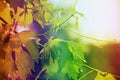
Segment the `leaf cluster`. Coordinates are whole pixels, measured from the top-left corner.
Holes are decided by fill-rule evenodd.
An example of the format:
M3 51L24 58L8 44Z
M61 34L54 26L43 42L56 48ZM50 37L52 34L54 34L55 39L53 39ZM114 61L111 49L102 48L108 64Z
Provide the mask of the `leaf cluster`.
M50 39L50 40L43 49L41 53L42 54L43 70L46 70L46 72L48 75L48 80L52 80L54 78L54 80L55 80L55 79L60 80L61 77L62 78L67 78L64 80L78 80L78 75L79 77L80 70L82 70L83 65L84 61L85 63L84 54L80 46L77 44L71 41L67 41L57 38L55 39ZM56 78L58 77L56 76L61 76L60 78Z

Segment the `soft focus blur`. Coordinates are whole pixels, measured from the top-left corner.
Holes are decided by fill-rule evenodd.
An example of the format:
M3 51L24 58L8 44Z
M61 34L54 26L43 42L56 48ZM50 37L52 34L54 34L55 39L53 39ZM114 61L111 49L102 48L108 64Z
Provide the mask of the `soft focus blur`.
M79 21L79 30L78 30L80 34L83 34L87 36L91 36L95 38L109 40L113 40L120 41L120 22L119 24L120 18L120 7L119 9L120 5L120 1L118 0L77 0L76 10L84 14L85 16L85 18L81 18L80 16ZM76 0L48 0L50 2L55 4L55 6L61 6L62 3L62 7L72 7L74 4Z
M82 40L82 43L81 42L80 45L82 44L84 49L85 54L89 65L98 69L112 73L117 74L115 75L120 75L120 39L120 4L120 0L77 0L78 1L76 6L76 10L84 14L85 16L85 18L79 17L79 28L76 30L74 31L76 32L83 35L97 39L103 40L107 40L104 42L104 41L102 42L93 40L86 38L82 38L84 37L78 38L81 36L74 34L76 35L71 34L72 37L78 39ZM72 7L74 4L76 0L52 0L48 0L49 2L54 3L56 7L58 7L62 5L62 7ZM89 79L91 78L87 78L85 80ZM71 33L70 30L69 33ZM96 46L97 45L99 46Z

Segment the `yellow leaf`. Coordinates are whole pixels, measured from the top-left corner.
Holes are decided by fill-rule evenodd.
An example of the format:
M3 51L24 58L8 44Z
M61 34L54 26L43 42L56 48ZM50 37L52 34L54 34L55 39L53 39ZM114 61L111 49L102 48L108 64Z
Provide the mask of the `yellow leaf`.
M19 25L23 26L27 26L28 24L32 23L32 19L33 21L32 16L32 15L30 11L26 11L28 12L25 14L24 9L18 7L17 10L18 10L16 14L14 14L14 17L16 21L17 21ZM20 15L21 13L22 15ZM22 13L23 13L24 14L22 14Z
M19 24L23 26L27 26L28 24L32 23L32 14L30 12L28 13L27 14L20 17Z
M34 40L28 40L25 45L30 54L33 60L34 59L38 64L39 60L39 52L38 47L35 42Z
M105 80L117 80L111 75L113 74L108 74L105 78Z
M0 19L0 24L3 24L3 23L8 23L8 24L11 24L12 23L12 20L10 15L10 9L9 8L4 9L4 10L0 11L0 18L2 18ZM2 21L1 19L3 19ZM6 21L4 22L4 21ZM1 5L0 5L1 6ZM3 21L4 20L4 21Z
M97 73L97 75L95 79L96 80L116 80L113 76L112 74L103 74L105 73L101 74L102 73Z
M33 36L35 36L35 33L29 30L30 31L24 31L18 34L19 37L22 42L25 43Z

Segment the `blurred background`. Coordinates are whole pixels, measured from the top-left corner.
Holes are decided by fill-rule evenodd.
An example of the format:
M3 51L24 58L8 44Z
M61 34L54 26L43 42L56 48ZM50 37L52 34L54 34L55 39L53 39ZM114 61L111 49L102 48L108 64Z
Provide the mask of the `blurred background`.
M109 72L120 76L120 0L77 0L76 9L78 11L84 14L84 17L78 17L79 22L79 26L77 29L73 29L73 28L71 29L77 33L78 34L74 34L70 32L72 31L67 31L70 37L76 39L77 43L78 41L82 47L83 47L86 59L88 64L93 67L103 71ZM64 7L73 7L76 0L47 0L50 2L54 4L56 8L62 5ZM94 72L93 74L89 75L88 79L91 80L93 80L93 78L95 74ZM58 33L64 36L62 37L65 38L64 35L64 33ZM89 37L91 38L86 38L86 36ZM73 23L74 23L74 19L72 18L73 19ZM83 36L85 37L81 37L81 35ZM120 80L119 77L118 80ZM92 75L93 77L91 77ZM87 80L86 78L85 80Z
M85 16L85 18L79 18L79 33L81 33L87 36L92 36L92 37L100 39L115 40L119 41L120 39L120 22L119 24L120 18L120 7L119 9L120 5L120 1L118 0L77 0L76 9L78 11L84 14ZM61 0L47 0L52 3L57 7L61 6L62 5L64 7L73 7L74 4L76 0L65 0L67 1Z

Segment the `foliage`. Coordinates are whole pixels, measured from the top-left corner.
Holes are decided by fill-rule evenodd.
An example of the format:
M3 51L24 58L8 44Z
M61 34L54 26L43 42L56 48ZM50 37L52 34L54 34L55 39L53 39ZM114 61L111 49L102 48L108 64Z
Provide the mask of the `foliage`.
M84 17L83 13L78 12L75 10L75 6L71 9L72 8L67 8L67 10L62 8L54 8L53 4L48 3L47 0L0 0L0 52L0 65L3 65L0 67L0 79L6 79L21 80L19 79L26 80L24 79L31 80L38 80L36 79L45 80L43 79L52 80L80 80L88 75L88 73L82 76L80 76L85 67L89 68L93 71L97 72L97 77L96 75L95 80L116 80L112 74L110 73L105 74L99 70L98 70L87 65L86 61L84 57L84 53L80 43L79 45L73 41L60 39L59 37L57 38L53 35L52 37L51 34L56 34L56 32L60 29L64 30L63 26L64 27L68 25L64 25L65 23L68 24L71 22L67 23L71 18L75 18L76 20L76 27L78 27L78 23L79 19L78 16L80 16ZM22 27L26 27L29 29L19 32L17 30L18 26ZM31 24L34 28L38 27L42 27L43 28L31 29L30 28ZM88 38L90 37L83 36L82 37ZM44 76L40 76L44 74L45 72ZM1 77L2 73L3 77ZM92 39L95 40L97 39ZM2 63L7 63L5 64Z
M55 74L58 74L58 71L65 75L68 75L69 77L69 79L77 80L78 76L78 74L82 68L83 63L85 59L84 60L84 55L82 51L80 46L79 46L73 42L69 41L65 41L60 39L51 39L43 49L42 51L44 52L40 53L44 55L41 57L43 57L42 61L44 65L43 69L46 70L47 74L48 72L48 79ZM64 75L63 78L65 77ZM53 67L54 65L54 69Z
M96 77L95 80L116 80L112 75L112 74L107 73L109 74L102 74L98 72Z

